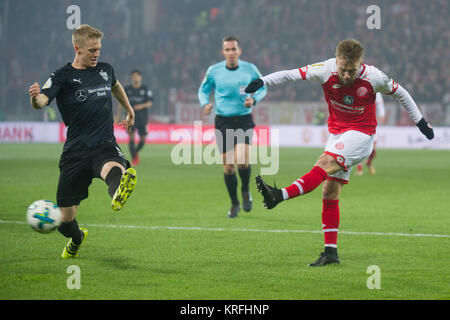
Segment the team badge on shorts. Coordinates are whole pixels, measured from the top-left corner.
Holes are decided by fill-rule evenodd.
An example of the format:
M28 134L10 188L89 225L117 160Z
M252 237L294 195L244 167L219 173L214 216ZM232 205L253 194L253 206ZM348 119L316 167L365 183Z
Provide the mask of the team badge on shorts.
M339 150L342 150L344 148L344 144L343 142L339 142L335 144L335 148Z

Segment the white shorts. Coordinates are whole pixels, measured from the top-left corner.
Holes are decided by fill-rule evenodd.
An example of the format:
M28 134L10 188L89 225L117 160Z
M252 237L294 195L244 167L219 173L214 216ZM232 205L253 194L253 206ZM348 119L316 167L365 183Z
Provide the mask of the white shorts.
M350 130L338 135L330 134L325 149L325 153L333 157L344 168L333 174L328 176L328 180L335 180L344 183L348 183L352 166L357 164L366 158L371 154L373 147L375 135L370 135L354 130Z

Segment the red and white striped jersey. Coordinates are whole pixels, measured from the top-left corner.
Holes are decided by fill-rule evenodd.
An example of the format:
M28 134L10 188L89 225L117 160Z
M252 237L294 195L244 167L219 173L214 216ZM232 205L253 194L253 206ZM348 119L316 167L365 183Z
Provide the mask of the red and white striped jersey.
M309 80L317 82L321 84L329 109L328 127L331 134L339 134L349 130L356 130L371 135L375 133L377 124L376 115L376 106L375 101L377 92L384 94L393 95L408 111L411 118L416 123L420 120L421 114L408 92L396 82L374 66L363 64L360 68L356 79L352 85L348 86L341 86L337 70L336 59L332 58L323 62L317 63L294 69L275 72L263 77L264 84L269 86L279 84L286 81Z
M299 68L299 72L303 80L310 80L320 82L329 108L329 115L328 122L329 132L333 134L338 134L350 130L356 130L371 135L375 133L377 124L376 115L376 108L375 101L377 92L384 94L392 94L398 89L398 84L384 73L375 67L363 64L360 68L356 79L351 86L341 86L337 71L336 59L332 58L323 62L314 64Z

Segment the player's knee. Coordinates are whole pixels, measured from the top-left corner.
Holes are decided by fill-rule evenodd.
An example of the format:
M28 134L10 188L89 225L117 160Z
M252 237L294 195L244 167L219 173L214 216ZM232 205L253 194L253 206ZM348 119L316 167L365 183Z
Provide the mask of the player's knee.
M249 164L248 163L244 163L242 164L238 164L238 169L240 170L244 170L248 168L249 166Z
M325 199L331 200L335 200L339 199L341 187L342 187L341 183L336 181L326 180L327 181L323 184L322 193L322 198Z
M231 175L235 173L235 168L234 164L225 164L223 167L224 173L228 175Z
M78 206L72 206L68 207L60 207L61 215L62 215L61 220L63 222L70 222L74 220L76 216Z
M342 168L338 162L331 156L327 154L323 153L318 159L315 165L321 168L326 171L328 175L333 174L338 171L342 169Z

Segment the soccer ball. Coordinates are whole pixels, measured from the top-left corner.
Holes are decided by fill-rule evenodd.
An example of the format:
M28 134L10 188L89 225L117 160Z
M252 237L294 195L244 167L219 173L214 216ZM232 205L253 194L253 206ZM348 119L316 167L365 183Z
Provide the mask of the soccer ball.
M48 233L54 230L59 227L61 223L62 215L60 210L57 205L52 202L48 200L37 200L32 203L28 208L27 213L27 221L31 228L38 232L43 233Z

